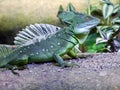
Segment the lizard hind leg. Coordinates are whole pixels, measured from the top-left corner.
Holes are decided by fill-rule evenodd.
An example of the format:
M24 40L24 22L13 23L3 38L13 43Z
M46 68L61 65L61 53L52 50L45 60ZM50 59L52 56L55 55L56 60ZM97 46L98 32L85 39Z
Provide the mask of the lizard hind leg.
M28 56L26 55L24 55L20 58L19 58L15 61L10 62L9 64L5 65L5 69L7 69L11 70L12 73L19 76L19 73L14 70L22 70L27 68L26 65L28 62Z
M19 73L14 70L22 70L28 68L25 66L28 62L28 56L24 55L20 58L19 58L15 61L9 62L11 63L6 64L2 70L0 68L1 71L10 70L11 70L12 73L19 76Z
M12 48L8 46L4 45L1 45L0 43L0 67L3 67L9 63L11 57L8 57L8 55L9 55L15 50L12 50ZM14 57L13 55L12 57Z
M80 67L78 64L74 63L64 62L64 61L61 57L60 55L56 54L53 55L53 56L56 62L58 62L60 66L64 68L64 67L68 67L79 66Z
M22 66L23 66L27 64L28 64L28 56L26 55L22 55L24 56L20 57L13 61L8 64L19 66L17 67Z

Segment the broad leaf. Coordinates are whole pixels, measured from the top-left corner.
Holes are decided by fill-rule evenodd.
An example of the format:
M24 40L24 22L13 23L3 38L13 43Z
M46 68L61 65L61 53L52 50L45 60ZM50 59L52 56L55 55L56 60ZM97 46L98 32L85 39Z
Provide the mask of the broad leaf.
M114 6L114 10L113 13L117 13L120 7L120 5L118 4Z
M120 27L120 25L116 25L118 24L114 25L111 27L115 30L113 31L117 31Z
M120 17L116 17L118 18L114 18L111 22L114 24L115 23L120 23Z
M114 6L111 4L106 4L106 2L103 6L103 10L101 11L103 11L103 15L104 19L107 19L112 13L114 9Z
M97 38L96 40L96 44L103 43L107 42L107 40L102 38Z
M102 32L105 30L106 26L100 26L96 28L98 29L96 30L98 30L100 35L103 39L107 39L107 37L105 33L106 32Z
M109 31L107 32L106 33L107 39L110 39L112 35L114 32L113 31Z

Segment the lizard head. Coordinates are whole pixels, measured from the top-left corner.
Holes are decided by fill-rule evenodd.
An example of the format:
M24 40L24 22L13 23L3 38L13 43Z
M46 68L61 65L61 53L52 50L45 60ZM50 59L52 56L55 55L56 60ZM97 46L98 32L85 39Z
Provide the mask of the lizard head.
M95 26L99 23L99 19L96 18L91 16L78 13L76 13L76 16L74 18L75 22L74 20L73 24L71 24L74 28L74 32L75 34L79 34L89 32L89 29Z
M82 21L74 22L73 27L74 27L73 31L75 35L79 40L80 43L83 44L87 37L90 31L90 27L91 28L95 26L99 23L99 19L96 18L91 16L84 15L83 17L82 15ZM78 20L80 20L80 16L79 18L77 17Z
M59 13L58 16L62 22L73 27L74 28L73 31L75 35L81 42L82 43L83 43L87 36L90 30L90 28L94 27L95 26L99 23L99 19L98 19L94 17L90 16L80 13L76 12L63 11Z
M57 17L58 15L58 17L62 22L63 23L67 24L68 25L75 25L80 24L78 25L83 24L86 22L88 23L88 21L92 22L93 21L98 24L99 22L99 20L97 18L83 14L78 12L70 11L62 11L60 12L59 10Z

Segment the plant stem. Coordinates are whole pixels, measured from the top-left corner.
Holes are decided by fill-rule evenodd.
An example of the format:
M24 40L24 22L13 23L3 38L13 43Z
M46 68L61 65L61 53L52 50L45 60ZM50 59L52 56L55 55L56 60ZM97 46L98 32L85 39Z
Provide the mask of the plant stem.
M88 15L91 15L90 4L90 0L88 0Z
M108 27L110 24L110 17L108 17L107 22Z

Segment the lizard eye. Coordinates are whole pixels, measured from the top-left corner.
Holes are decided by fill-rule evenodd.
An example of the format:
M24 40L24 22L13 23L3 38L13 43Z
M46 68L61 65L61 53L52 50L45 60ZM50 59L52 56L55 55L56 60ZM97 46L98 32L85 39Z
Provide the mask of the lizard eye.
M90 17L86 17L87 22L89 19L90 21Z

